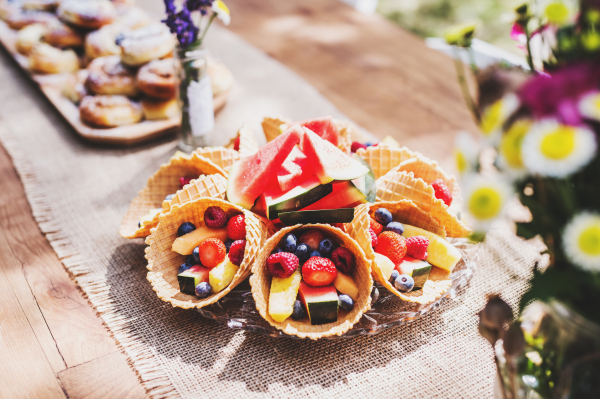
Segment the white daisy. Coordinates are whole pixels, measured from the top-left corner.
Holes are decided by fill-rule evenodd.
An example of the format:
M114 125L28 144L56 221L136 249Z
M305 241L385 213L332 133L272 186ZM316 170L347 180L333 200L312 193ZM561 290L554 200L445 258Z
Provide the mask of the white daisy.
M489 106L483 111L480 124L480 130L488 142L495 144L499 141L502 133L502 128L508 117L512 115L520 106L520 101L515 93L509 93L499 100Z
M504 214L505 204L512 198L513 192L512 187L504 180L497 178L493 178L477 174L471 174L466 177L464 184L465 193L464 200L466 213L474 223L475 231L482 232L488 230L492 223Z
M581 115L587 118L595 120L600 121L600 92L594 92L584 96L579 102L578 107Z
M480 148L479 145L468 132L462 131L456 136L455 141L454 154L457 170L461 175L473 171L478 160Z
M231 20L229 8L227 6L222 0L217 0L212 3L212 8L213 12L217 14L217 16L225 25L229 25Z
M574 264L589 271L596 272L600 272L600 213L583 212L575 216L566 227L563 233L563 246L566 254Z
M512 178L520 178L525 176L527 172L521 156L521 147L523 139L530 129L532 124L532 120L522 119L512 124L506 132L502 135L498 150L498 166L503 170Z
M523 162L529 171L540 175L561 178L576 172L589 163L595 155L597 146L595 135L591 130L581 127L575 127L561 124L554 120L548 119L534 124L522 141L521 154Z

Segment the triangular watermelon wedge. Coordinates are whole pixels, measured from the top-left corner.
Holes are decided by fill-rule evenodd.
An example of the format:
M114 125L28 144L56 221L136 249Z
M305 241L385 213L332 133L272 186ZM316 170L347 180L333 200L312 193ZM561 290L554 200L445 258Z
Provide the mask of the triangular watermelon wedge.
M300 143L300 150L307 156L309 164L311 165L322 184L328 183L334 180L352 180L364 175L369 172L369 169L342 151L330 142L323 139L309 129L304 128L304 134Z
M339 142L339 133L333 122L333 118L330 116L326 116L328 117L323 117L304 121L298 123L301 125L309 129L318 135L322 138L332 143L333 145L338 146Z
M301 139L303 132L303 128L298 125L294 125L288 129L285 133L275 139L262 148L256 154L241 159L233 164L229 172L227 192L227 197L230 202L248 209L252 208L255 201L265 189L277 176L277 172L285 160Z
M295 146L277 173L277 179L281 190L285 192L290 190L303 181L310 175L314 173L308 162L306 155L296 146Z

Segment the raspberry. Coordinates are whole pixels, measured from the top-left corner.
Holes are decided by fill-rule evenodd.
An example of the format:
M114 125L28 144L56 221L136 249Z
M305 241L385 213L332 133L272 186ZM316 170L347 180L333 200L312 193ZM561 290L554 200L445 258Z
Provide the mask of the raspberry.
M228 255L231 262L232 263L238 266L240 266L243 260L244 254L245 252L246 240L237 240L231 244L230 250Z
M234 148L232 148L236 151L239 151L240 147L240 136L238 135L235 140L234 143Z
M219 229L225 227L227 224L228 219L227 215L224 210L217 206L211 206L206 209L204 215L204 221L207 227L214 229Z
M308 284L315 287L326 286L333 283L337 276L337 272L336 267L332 261L328 259L316 256L306 261L302 267L302 279Z
M232 240L244 240L246 237L246 228L245 217L243 214L239 214L230 218L227 224L227 231L228 237Z
M427 255L427 250L429 243L428 237L423 236L414 236L406 239L407 255L422 260L426 259Z
M345 274L350 274L354 271L355 265L355 258L351 251L346 248L342 247L337 247L332 253L331 258L334 264L339 270Z
M190 181L196 178L197 177L191 177L188 176L184 177L180 177L179 182L180 180L180 189L183 189L184 186L190 183Z
M211 268L215 267L225 259L226 253L226 248L224 243L220 240L216 238L206 238L199 246L199 255L201 263L206 267Z
M393 232L387 231L378 236L378 243L375 248L375 252L379 253L386 256L395 264L399 263L406 254L407 250L406 245L405 238Z
M373 248L377 246L378 238L376 234L371 227L370 229L369 227L369 232L371 240L371 245Z
M267 260L267 267L271 275L275 277L284 278L290 277L293 273L299 266L299 260L297 256L293 254L286 252L278 252L280 253L275 253L269 256Z
M442 200L447 206L451 205L453 198L449 188L446 184L443 179L437 179L430 184L434 189L435 193L435 197Z
M354 153L360 148L366 149L367 147L368 146L359 142L352 142L351 147L351 152Z
M370 228L374 231L377 236L382 233L383 229L383 226L378 222L371 218L370 221Z

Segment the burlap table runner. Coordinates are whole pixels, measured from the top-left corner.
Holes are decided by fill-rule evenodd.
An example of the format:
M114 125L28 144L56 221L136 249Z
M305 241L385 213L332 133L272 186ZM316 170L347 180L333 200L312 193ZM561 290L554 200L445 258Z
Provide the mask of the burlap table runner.
M95 146L80 140L5 55L1 56L1 79L18 79L19 97L10 92L12 85L0 88L3 103L0 139L11 155L24 184L34 215L56 252L98 311L153 397L331 397L476 398L491 397L495 372L491 352L486 341L478 336L476 312L484 305L486 293L499 292L514 306L526 285L527 271L536 256L531 247L515 238L506 230L498 230L481 249L478 269L469 286L454 300L414 323L370 337L312 342L283 338L275 339L231 329L201 317L196 311L176 309L158 299L147 280L143 240L129 241L118 237L119 225L130 201L144 185L149 176L175 152L173 137L129 149ZM246 120L257 132L261 116L279 114L298 119L330 114L341 118L340 113L313 88L288 70L228 32L216 29L209 37L211 50L232 69L237 81L228 105L217 119L215 144L226 142Z

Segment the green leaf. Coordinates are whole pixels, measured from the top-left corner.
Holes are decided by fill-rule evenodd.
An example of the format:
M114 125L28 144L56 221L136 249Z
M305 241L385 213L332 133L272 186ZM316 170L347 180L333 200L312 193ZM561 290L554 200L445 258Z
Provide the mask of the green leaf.
M540 234L535 223L533 222L516 222L516 234L521 237L528 240L533 238Z

